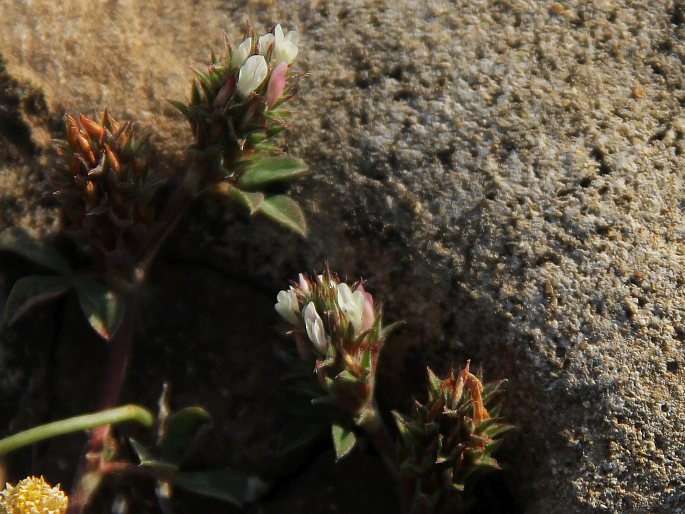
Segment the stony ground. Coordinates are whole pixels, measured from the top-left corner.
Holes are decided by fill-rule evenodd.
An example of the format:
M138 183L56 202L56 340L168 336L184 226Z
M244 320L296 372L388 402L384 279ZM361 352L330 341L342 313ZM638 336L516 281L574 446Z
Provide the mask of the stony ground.
M187 130L163 99L185 97L190 65L205 58L204 42L218 44L223 29L236 38L246 18L262 29L278 22L302 32L300 62L306 72L289 138L289 149L309 162L313 173L295 189L304 201L311 224L311 238L304 242L258 220L249 224L212 203L199 206L174 240L167 258L209 266L229 277L241 277L270 294L303 269L321 269L325 262L343 274L368 278L368 288L385 300L387 318L408 320L389 357L382 391L389 405L400 404L420 381L424 363L443 370L468 358L482 365L488 378L509 378L503 414L519 428L500 453L508 468L503 485L526 513L685 512L685 314L683 156L685 148L685 5L679 1L629 2L422 1L260 2L170 2L130 0L98 3L1 0L0 50L8 69L0 74L2 136L0 179L3 226L19 224L40 233L55 230L57 219L51 203L42 198L49 137L56 137L64 110L90 113L107 104L122 117L135 117L151 130L170 163L188 141ZM400 372L413 379L396 381Z

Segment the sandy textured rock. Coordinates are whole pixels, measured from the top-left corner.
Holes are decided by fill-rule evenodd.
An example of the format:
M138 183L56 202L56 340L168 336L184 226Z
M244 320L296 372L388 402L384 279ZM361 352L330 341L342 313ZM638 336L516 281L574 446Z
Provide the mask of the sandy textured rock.
M510 378L505 413L520 428L503 451L513 492L529 512L685 512L685 334L683 173L685 138L685 15L681 1L617 2L434 1L246 2L234 10L219 2L110 2L84 7L81 2L1 2L0 50L14 79L44 92L51 114L58 116L63 109L91 112L107 104L124 116L135 116L157 133L157 142L173 153L187 144L188 133L162 99L186 94L188 65L203 58L202 42L218 42L222 29L235 36L246 17L260 27L279 21L302 32L301 64L308 71L298 103L302 115L293 119L291 149L312 164L311 179L295 187L306 200L312 235L306 244L258 221L248 229L242 218L221 219L211 205L199 210L176 243L178 250L203 248L207 260L236 273L250 264L249 277L275 288L303 267L321 267L326 258L335 270L369 279L369 288L385 299L388 317L408 319L409 327L400 337L407 353L398 346L394 367L420 376L423 360L440 369L469 357L481 363L490 378ZM24 191L38 186L22 176L25 167L36 168L52 125L23 112L38 151L2 164L2 179L27 206L15 218L32 227L41 221ZM211 231L195 228L210 219Z

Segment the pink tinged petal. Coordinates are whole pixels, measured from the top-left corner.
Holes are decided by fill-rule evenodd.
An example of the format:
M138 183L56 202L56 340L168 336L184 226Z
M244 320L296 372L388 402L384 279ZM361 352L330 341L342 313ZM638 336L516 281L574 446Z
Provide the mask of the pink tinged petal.
M286 84L286 74L288 70L288 63L282 62L276 66L271 75L265 99L266 106L272 107L282 95Z
M376 316L373 298L371 294L365 291L361 285L358 290L362 292L364 296L364 305L362 319L362 327L364 331L373 328L375 321Z
M310 289L310 283L308 279L301 273L300 272L298 279L299 286L300 290L304 292L305 293L309 293Z

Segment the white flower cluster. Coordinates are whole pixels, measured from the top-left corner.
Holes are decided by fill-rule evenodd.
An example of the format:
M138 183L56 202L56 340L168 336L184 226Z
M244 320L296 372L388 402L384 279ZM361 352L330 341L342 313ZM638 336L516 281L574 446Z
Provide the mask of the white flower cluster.
M314 302L310 300L301 310L298 298L298 290L304 293L310 293L309 282L300 274L298 289L291 287L278 293L275 308L279 315L291 324L296 325L303 323L307 336L318 352L325 355L328 347L328 338L326 334L323 321L316 309ZM359 286L353 291L347 283L336 283L327 279L322 274L317 277L320 287L329 287L334 289L336 303L345 320L352 325L355 336L358 336L373 326L375 319L375 314L372 296Z
M253 38L248 36L237 48L233 49L231 56L231 68L240 67L236 89L239 95L244 98L248 96L263 83L269 73L269 65L265 58L271 48L270 64L275 67L282 63L289 65L293 63L298 53L298 47L299 37L296 31L289 31L285 36L279 23L275 28L273 34L269 33L259 37L257 43L259 54L251 55L253 48Z

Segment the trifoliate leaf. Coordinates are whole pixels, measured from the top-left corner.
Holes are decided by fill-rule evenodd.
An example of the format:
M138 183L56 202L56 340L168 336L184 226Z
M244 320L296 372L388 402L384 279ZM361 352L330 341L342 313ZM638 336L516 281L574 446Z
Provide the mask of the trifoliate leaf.
M336 423L332 424L332 435L336 457L336 461L340 460L350 453L356 443L356 436L352 431Z
M240 507L247 501L255 498L254 481L239 472L229 469L213 470L191 472L179 472L172 477L172 482L177 486L188 491L224 501Z
M0 234L0 251L9 251L17 254L33 262L62 274L67 274L71 271L68 264L55 248L44 242L37 241L21 230L6 230Z
M304 161L290 156L284 156L282 157L264 158L256 160L250 163L238 182L239 186L243 188L257 188L275 181L289 180L298 177L307 171L308 167Z
M172 414L168 419L165 432L160 445L160 452L163 459L175 462L179 460L182 456L183 452L202 425L208 423L211 417L207 411L200 407L195 406L182 409Z
M267 216L278 223L295 232L303 237L307 237L307 225L305 216L299 204L286 195L277 195L265 199L258 209L259 212Z
M9 325L13 323L23 314L35 305L44 301L56 298L65 293L70 287L70 283L67 278L60 276L28 276L20 279L15 283L9 295L5 308L5 318Z
M77 277L74 282L82 310L94 330L104 339L108 341L112 338L119 326L122 320L124 312L124 306L123 301L118 294L110 289L100 281L87 277Z
M258 211L265 199L265 194L258 192L247 192L233 187L230 193L230 197L237 201L247 208L251 215Z

